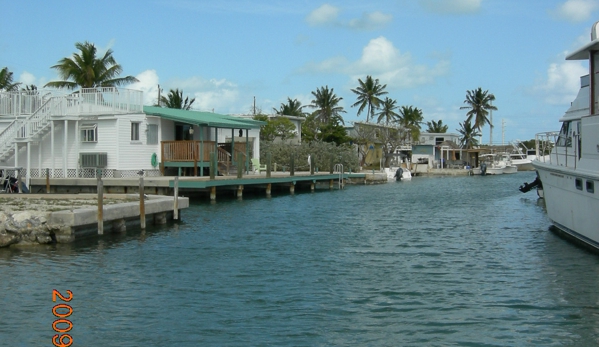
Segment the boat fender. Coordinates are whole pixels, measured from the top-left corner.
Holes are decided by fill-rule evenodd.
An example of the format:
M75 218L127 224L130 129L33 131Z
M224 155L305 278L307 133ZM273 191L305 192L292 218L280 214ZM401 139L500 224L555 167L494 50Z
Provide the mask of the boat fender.
M151 157L151 164L153 167L157 167L158 165L157 154L155 153L153 153Z

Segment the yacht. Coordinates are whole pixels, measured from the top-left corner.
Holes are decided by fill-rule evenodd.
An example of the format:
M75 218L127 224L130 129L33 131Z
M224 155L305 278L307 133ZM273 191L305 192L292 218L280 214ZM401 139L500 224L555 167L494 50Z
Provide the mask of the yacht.
M589 60L589 75L581 76L581 86L576 98L561 119L561 130L557 132L538 133L535 138L537 159L531 163L537 171L545 202L548 217L558 230L599 251L599 192L594 189L596 182L599 186L599 22L595 22L591 32L591 42L565 57L569 60Z
M510 158L513 165L517 167L517 171L534 171L534 168L531 162L536 159L536 149L529 149L519 140L512 141L513 151L510 155Z

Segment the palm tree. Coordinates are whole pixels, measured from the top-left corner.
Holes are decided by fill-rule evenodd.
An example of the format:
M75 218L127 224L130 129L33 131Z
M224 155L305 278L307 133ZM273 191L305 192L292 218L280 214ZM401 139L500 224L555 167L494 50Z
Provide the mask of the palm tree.
M473 127L480 131L484 125L488 123L490 126L491 137L490 135L490 143L492 140L492 135L493 125L487 116L490 110L497 110L497 107L493 106L492 101L496 100L494 95L489 93L488 90L484 91L479 87L478 89L467 91L466 100L463 102L467 105L459 108L462 109L468 109L466 122L469 123L474 119Z
M467 121L463 123L459 123L461 129L457 129L461 136L460 139L460 144L462 148L470 149L479 145L477 138L482 134L479 133L477 128L472 126L470 122Z
M429 122L426 122L427 126L427 128L426 132L433 133L446 133L448 129L448 125L443 125L442 119L437 122L433 120Z
M398 106L396 104L396 100L391 99L386 97L382 104L381 110L378 114L377 124L381 122L384 118L386 126L391 122L396 122L399 118L399 114L395 112Z
M9 71L7 67L4 67L0 72L0 91L18 91L18 88L21 83L13 83L13 72Z
M279 110L273 108L273 111L278 115L282 115L300 117L306 117L306 113L303 111L303 107L300 101L296 99L292 100L288 97L287 104L282 103Z
M83 88L106 87L113 87L138 82L134 76L118 77L122 71L121 65L117 64L110 49L100 58L96 57L97 51L95 45L86 41L83 43L76 43L75 47L81 52L73 54L72 58L64 58L51 68L56 69L62 81L53 81L46 84L45 87L74 89L77 87Z
M360 85L355 89L350 90L356 94L357 94L357 102L352 105L352 107L359 106L357 114L359 116L367 107L367 115L366 122L368 122L369 118L374 118L376 108L383 102L379 97L388 93L384 90L387 84L383 85L379 84L379 79L374 79L368 74L364 83L360 78L358 81Z
M399 125L410 131L414 141L418 140L420 134L421 124L423 120L422 110L412 106L402 106L400 109Z
M316 119L323 123L328 123L332 121L339 121L344 124L343 119L340 114L347 112L338 103L343 99L335 95L333 88L329 89L327 85L326 87L321 87L316 90L311 92L314 98L307 107L316 109L313 113Z
M184 100L183 98L183 91L178 89L172 90L171 88L167 96L160 96L160 106L168 108L187 110L190 110L192 105L196 99L194 98L190 100L187 96Z

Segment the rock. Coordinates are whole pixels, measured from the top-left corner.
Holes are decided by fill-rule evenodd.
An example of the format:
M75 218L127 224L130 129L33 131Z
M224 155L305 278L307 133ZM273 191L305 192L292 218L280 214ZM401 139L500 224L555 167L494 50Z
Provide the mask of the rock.
M0 233L0 247L6 247L11 245L20 241L20 237L18 235L14 234Z

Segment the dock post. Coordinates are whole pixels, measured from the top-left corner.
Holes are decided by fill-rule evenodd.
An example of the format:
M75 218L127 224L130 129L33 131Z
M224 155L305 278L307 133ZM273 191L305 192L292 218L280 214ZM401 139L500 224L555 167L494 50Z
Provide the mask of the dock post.
M179 184L178 176L175 176L174 181L174 199L173 218L174 220L178 220L179 219L178 202L178 182Z
M271 177L271 172L272 168L271 165L272 157L270 152L268 153L267 154L267 164L266 177L269 178Z
M314 175L314 171L315 163L314 157L311 155L309 155L310 169L310 175Z
M270 197L271 195L271 183L268 183L266 187L266 193L267 197Z
M310 185L311 191L312 192L316 191L315 190L315 181L312 181Z
M295 164L294 162L295 158L295 154L293 153L292 152L290 159L290 176L294 176L295 170Z
M243 185L238 185L237 192L237 198L242 198L243 194Z
M98 203L97 201L98 209L97 213L98 233L99 235L103 235L104 228L103 227L103 182L101 176L102 178L102 171L101 169L97 169L98 174L97 175L97 191L98 197L97 195Z
M46 168L46 193L50 193L50 181L49 172L49 168Z
M214 201L215 199L216 201L216 186L214 186L210 188L210 200Z
M140 204L139 202L140 210L140 225L141 229L145 229L146 227L145 205L144 188L144 183L143 176L140 177L139 188L139 194Z
M332 179L330 180L329 181L329 189L332 190L334 186L334 180Z
M290 184L290 194L294 194L295 190L295 184L296 183L292 182Z

